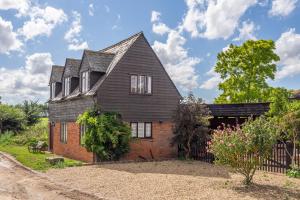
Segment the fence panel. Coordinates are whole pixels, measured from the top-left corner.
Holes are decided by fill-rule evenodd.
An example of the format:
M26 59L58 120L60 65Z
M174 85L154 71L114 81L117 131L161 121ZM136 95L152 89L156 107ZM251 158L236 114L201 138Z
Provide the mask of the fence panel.
M268 159L264 159L262 166L258 169L261 170L279 173L285 173L289 169L292 162L290 155L292 155L293 149L293 145L288 143L287 145L284 143L276 143L273 148L272 153ZM209 147L209 140L201 145L192 146L191 152L192 156L193 159L202 161L210 163L214 163L214 155L208 151ZM299 168L300 166L300 147L298 144L296 147L296 153L294 159L295 163ZM183 148L180 146L178 146L178 154L179 156L183 156Z

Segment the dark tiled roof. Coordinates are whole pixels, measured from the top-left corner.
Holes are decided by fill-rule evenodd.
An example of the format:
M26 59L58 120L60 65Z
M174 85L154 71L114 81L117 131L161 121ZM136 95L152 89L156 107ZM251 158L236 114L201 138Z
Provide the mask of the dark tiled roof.
M110 53L106 53L97 51L85 50L84 52L84 56L87 56L88 62L90 66L90 67L93 71L104 72L104 74L109 66L109 65L113 59L115 55L115 54Z
M52 68L51 72L50 79L49 83L57 82L61 82L62 78L62 73L63 75L64 68L63 66L53 65Z
M79 77L79 71L81 60L82 59L79 59L67 58L65 64L65 70L63 76L66 77Z
M255 116L259 116L263 114L269 110L269 103L241 103L237 104L208 104L209 110L210 108L211 114L215 117L244 117Z

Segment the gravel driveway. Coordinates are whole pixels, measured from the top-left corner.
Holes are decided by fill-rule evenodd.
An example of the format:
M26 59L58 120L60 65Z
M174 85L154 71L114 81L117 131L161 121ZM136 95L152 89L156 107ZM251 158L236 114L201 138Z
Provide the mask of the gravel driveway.
M88 194L75 190L69 188L52 182L44 175L40 175L32 172L23 168L19 165L0 154L0 200L12 200L16 199L25 200L47 200L74 199L86 199L88 200L101 199L92 195Z
M284 175L262 172L257 172L255 179L255 184L248 188L241 186L242 176L229 172L223 168L206 163L195 161L165 161L163 162L129 163L125 164L106 164L94 166L86 166L62 169L51 169L46 174L53 180L68 187L72 187L102 197L109 199L124 199L137 200L144 199L148 200L175 199L181 200L186 199L250 199L300 199L300 180L289 178Z

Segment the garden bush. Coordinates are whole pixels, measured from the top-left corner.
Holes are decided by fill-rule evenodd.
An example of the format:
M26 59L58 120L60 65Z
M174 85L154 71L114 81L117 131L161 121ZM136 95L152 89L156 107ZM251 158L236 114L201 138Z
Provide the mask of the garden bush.
M4 104L0 104L0 134L6 131L12 131L16 133L17 132L23 129L24 129L25 125L26 125L26 121L24 112L20 109L9 105Z
M251 183L254 175L258 167L262 165L263 158L264 159L271 155L273 145L276 143L276 132L275 127L272 120L269 120L264 117L261 117L255 120L250 119L244 124L240 127L230 128L232 127L224 127L215 131L213 137L211 147L211 151L215 154L217 164L226 165L232 167L236 172L241 173L245 177L244 182L247 186Z
M82 115L80 115L77 121L80 124L86 124L86 132L83 141L84 145L88 151L93 152L102 160L118 160L121 156L129 151L129 141L131 137L131 131L129 125L123 122L120 116L116 113L101 113L98 109L95 109L84 112Z

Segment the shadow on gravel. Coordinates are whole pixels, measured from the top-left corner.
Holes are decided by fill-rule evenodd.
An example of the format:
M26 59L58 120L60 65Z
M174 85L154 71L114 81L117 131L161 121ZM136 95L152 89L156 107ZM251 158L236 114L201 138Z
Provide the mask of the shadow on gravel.
M243 195L253 197L259 199L273 200L276 199L300 199L300 190L290 188L275 186L259 184L254 183L250 186L246 187L234 187L233 189L239 193L242 193Z
M199 161L181 161L177 160L175 161L171 161L149 162L143 162L127 163L105 164L100 164L95 166L98 168L108 169L112 170L125 171L131 173L143 173L166 174L183 175L196 176L211 177L230 178L228 171L222 167Z

